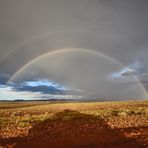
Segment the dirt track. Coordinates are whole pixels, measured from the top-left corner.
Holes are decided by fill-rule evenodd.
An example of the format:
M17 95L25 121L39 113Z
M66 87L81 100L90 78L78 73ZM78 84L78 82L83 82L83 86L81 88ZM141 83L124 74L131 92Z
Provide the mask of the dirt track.
M147 147L146 142L145 144L142 140L147 137L148 129L147 127L143 127L119 129L111 129L105 121L101 118L97 118L91 115L84 115L74 111L66 111L65 110L64 115L75 112L73 113L78 116L77 117L77 118L70 120L66 120L64 121L60 119L62 113L58 113L56 116L58 117L55 121L47 120L39 124L37 124L30 129L29 134L27 137L21 137L4 139L0 139L2 147L30 148L84 148L100 148L104 147L111 148L120 148L118 147L134 148ZM140 137L142 133L144 137ZM138 132L141 131L141 133Z

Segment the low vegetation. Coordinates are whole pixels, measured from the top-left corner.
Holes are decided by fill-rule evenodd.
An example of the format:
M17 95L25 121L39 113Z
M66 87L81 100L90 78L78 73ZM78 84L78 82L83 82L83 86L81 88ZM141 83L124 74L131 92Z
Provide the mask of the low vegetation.
M86 133L89 128L100 130L97 128L104 128L104 132L107 125L111 130L110 132L111 134L113 129L121 131L122 135L125 135L126 137L139 136L140 141L147 145L148 143L147 137L148 129L148 101L122 101L120 102L61 102L4 102L0 102L0 139L6 140L10 138L27 137L31 131L39 135L43 134L42 132L44 128L45 133L50 129L53 133L51 134L57 134L53 131L56 130L58 134L60 129L67 130L65 134L72 133L70 134L76 133L75 134L79 133L79 130L85 131ZM98 127L98 124L102 124L100 123L104 121L105 127ZM81 124L79 129L76 121ZM132 127L132 132L126 130ZM56 127L52 131L51 125ZM75 129L68 128L67 125ZM39 129L41 125L43 129ZM77 133L73 131L76 129ZM34 131L35 127L37 131ZM38 133L40 130L40 134ZM65 125L63 124L68 123ZM90 131L93 132L93 130Z
M92 102L86 103L88 102L72 103L64 103L56 102L58 103L44 102L14 102L8 103L10 102L1 102L0 105L0 130L4 132L0 132L1 137L5 135L6 137L11 135L11 133L9 129L13 129L14 127L19 128L29 129L30 128L35 124L47 120L70 120L76 118L82 118L81 114L77 114L77 112L84 114L91 115L96 116L94 117L102 118L108 122L111 126L120 127L121 123L120 122L117 126L116 120L125 120L129 118L130 119L134 120L134 122L139 119L141 125L146 125L146 122L145 122L148 118L148 101L129 101L125 102L120 101L122 102ZM69 112L67 115L66 111L68 111L72 110L76 112ZM6 134L2 135L5 131ZM66 112L58 113L62 111ZM138 125L138 122L134 123ZM144 122L140 120L142 120L143 118ZM18 134L15 135L18 136Z
M94 115L103 118L117 117L134 116L142 116L146 118L148 118L148 101L130 101L128 102L99 102L85 103L87 102L81 103L55 103L55 104L48 102L49 103L42 102L36 103L38 102L32 103L34 102L22 102L18 104L15 102L16 103L1 102L0 107L0 127L8 126L13 125L22 127L27 126L34 124L38 122L41 122L47 119L57 119L55 115L54 114L64 110L72 110L76 111L76 113L69 114L69 116L68 117L63 114L61 114L61 119L71 119L77 116L77 110L81 113L85 114Z

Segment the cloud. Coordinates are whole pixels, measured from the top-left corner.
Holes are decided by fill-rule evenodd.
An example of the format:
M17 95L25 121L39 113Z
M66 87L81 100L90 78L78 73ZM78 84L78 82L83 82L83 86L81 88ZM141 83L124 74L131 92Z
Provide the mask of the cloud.
M22 100L26 100L33 99L31 100L37 99L40 95L40 93L36 93L26 92L20 92L14 91L12 87L8 86L4 86L2 87L1 85L0 90L0 100L14 100L18 99Z
M135 76L140 77L145 75L146 77L147 75L148 74L143 71L146 71L147 67L147 65L144 61L144 63L138 60L133 63L128 65L119 71L112 74L113 77L122 77Z
M117 72L112 73L112 77L115 78L122 78L130 76L133 76L137 74L135 70L133 69L127 68L129 67L124 67L124 68Z
M6 84L6 83L10 77L10 75L6 73L0 72L0 85L2 85Z
M51 86L49 87L42 85L44 86L37 86L31 87L33 86L25 86L19 87L15 88L17 87L13 88L17 91L26 91L35 92L39 92L43 94L63 94L65 93L61 90L60 89L56 89L56 88Z
M69 88L63 85L61 85L57 83L50 80L44 79L40 79L38 80L30 81L26 81L24 85L30 86L33 87L42 86L53 87L60 90L69 90Z
M38 92L44 94L49 93L54 94L59 93L78 94L98 94L94 97L104 98L109 97L109 100L114 98L121 97L125 98L127 93L123 93L124 88L130 93L132 97L136 97L135 88L131 88L133 92L128 89L133 82L130 78L131 75L137 76L141 82L146 84L148 71L148 41L147 43L148 35L148 21L147 17L148 11L147 7L148 1L132 0L128 1L122 0L73 0L44 0L40 1L32 0L29 1L19 0L10 1L6 0L1 0L0 3L0 71L0 84L5 85L8 79L17 71L26 64L37 57L51 51L60 49L79 48L88 49L92 51L97 51L115 59L124 65L125 65L125 68L117 68L112 65L107 68L103 68L103 64L96 62L98 59L93 63L93 58L84 64L77 54L75 61L78 63L73 68L69 68L68 64L74 62L73 57L61 59L55 58L49 58L47 63L39 64L40 68L36 74L33 69L29 69L30 79L23 77L25 84L20 85L21 79L15 82L15 86L7 86L14 90L13 91L34 93ZM36 80L36 78L48 79L54 82L54 85L52 82ZM67 85L62 86L61 84L70 84L67 90ZM106 80L107 76L112 78ZM57 80L58 85L53 81ZM52 70L48 69L52 65ZM62 62L59 65L58 61ZM101 67L99 70L98 65ZM81 74L77 73L78 70ZM63 71L64 68L67 71ZM105 80L105 84L102 80Z
M50 80L39 78L41 79L30 81L26 81L19 83L18 82L16 83L13 82L9 83L6 85L2 83L0 83L0 100L38 100L55 99L80 99L83 97L82 94L83 91L78 89L75 89L73 90L66 87ZM79 92L79 94L77 93L75 92Z
M8 86L11 86L14 91L21 91L19 92L24 91L22 92L27 91L34 93L32 92L38 92L42 94L64 94L64 90L65 91L69 88L65 89L67 88L63 86L56 83L55 82L44 79L39 79L41 80L25 81L19 83L17 82L18 83L12 82L8 83Z
M45 93L45 94L41 92L35 91L32 90L32 92L30 89L23 90L23 89L18 91L18 89L17 91L15 87L15 89L11 86L6 86L1 85L0 88L0 100L42 100L57 99L80 99L84 96L78 95L74 95L62 94L54 93L53 94L54 90L48 93L49 94Z

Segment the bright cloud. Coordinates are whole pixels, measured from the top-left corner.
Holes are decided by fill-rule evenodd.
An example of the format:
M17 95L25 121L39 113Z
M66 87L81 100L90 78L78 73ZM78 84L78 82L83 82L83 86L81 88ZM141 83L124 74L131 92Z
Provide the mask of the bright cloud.
M118 78L122 77L127 76L135 75L136 71L133 69L128 68L130 67L126 67L121 70L112 74L113 79L114 78Z
M41 92L37 92L23 91L16 91L12 88L14 87L8 86L2 86L1 84L0 91L0 100L38 100L43 99L41 100L48 99L79 99L83 97L79 95L80 96L72 95L62 95L46 94L42 94Z
M41 86L51 86L57 88L55 89L65 90L69 90L69 88L65 86L52 81L45 79L40 79L42 80L30 81L25 82L25 85L32 86L32 87Z

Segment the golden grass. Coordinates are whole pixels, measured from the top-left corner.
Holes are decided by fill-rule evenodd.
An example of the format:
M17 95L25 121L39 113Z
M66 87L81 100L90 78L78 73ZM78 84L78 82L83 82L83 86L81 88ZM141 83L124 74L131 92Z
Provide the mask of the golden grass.
M9 103L7 102L1 102L0 107L0 126L7 126L11 125L20 126L27 126L37 122L40 122L50 118L56 113L60 112L64 110L70 110L77 111L81 113L86 114L98 116L104 118L112 117L117 116L123 117L124 116L130 116L134 115L143 116L148 116L148 101L121 101L119 102L80 102L74 103L70 102L64 103L56 102L58 103L44 102L18 102L20 103L14 102ZM7 109L4 108L8 107L7 108Z

